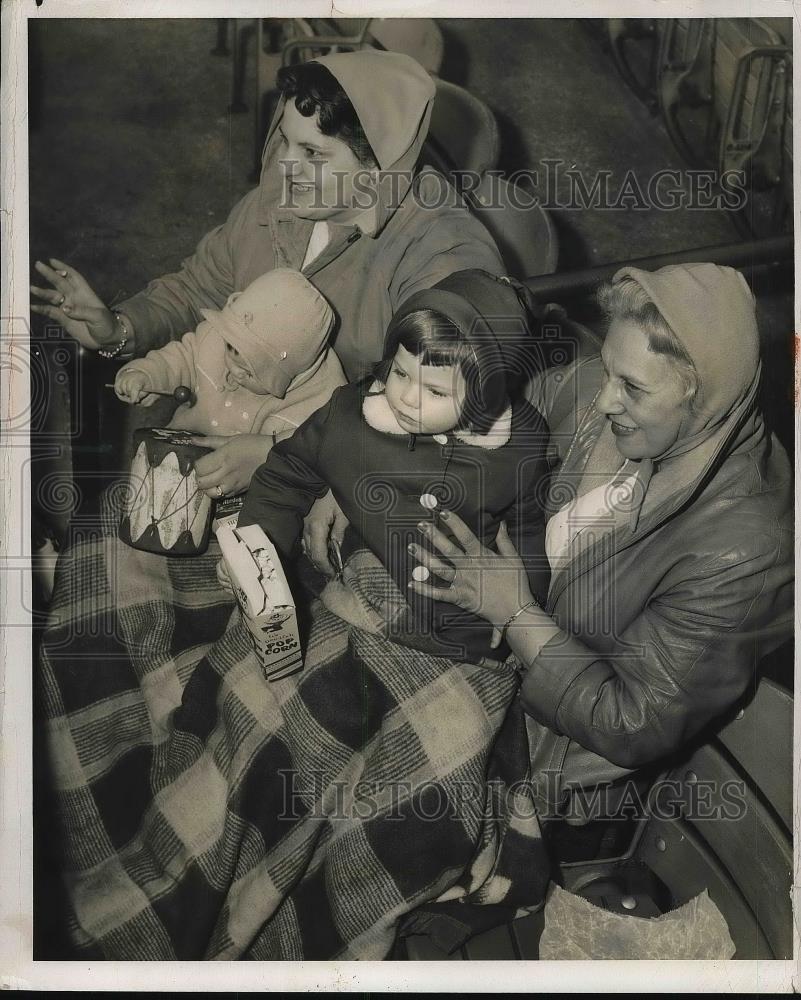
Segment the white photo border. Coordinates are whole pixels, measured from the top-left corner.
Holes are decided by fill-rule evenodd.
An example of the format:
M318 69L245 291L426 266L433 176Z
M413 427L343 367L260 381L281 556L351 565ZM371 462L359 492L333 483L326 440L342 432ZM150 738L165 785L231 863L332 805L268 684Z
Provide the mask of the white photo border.
M794 962L498 962L430 963L412 962L142 963L32 961L32 910L31 635L23 609L31 606L29 511L22 509L22 497L29 495L29 447L0 437L2 500L0 519L0 558L4 584L0 590L0 712L1 747L0 808L0 986L9 989L220 991L281 990L495 992L792 992L801 988L798 966L801 900L799 752L794 752ZM1 417L5 424L29 406L28 368L15 363L15 352L24 353L29 327L27 40L29 22L53 18L191 18L331 15L331 5L317 1L221 3L217 0L41 0L4 0L2 7L2 267L0 283L0 345L4 354L0 380ZM547 17L589 17L736 16L793 17L795 49L801 51L798 6L793 2L762 0L757 2L621 0L615 3L566 0ZM403 1L356 0L339 5L335 12L346 17L385 15L466 17L487 15L488 8L476 0ZM532 10L530 0L499 0L492 17L529 17ZM796 370L795 448L801 443L799 412L801 378ZM25 537L24 557L6 558L13 537ZM794 181L799 177L799 128L794 129ZM795 701L795 748L801 747L801 713ZM801 94L801 70L797 60L794 71L795 94ZM796 289L801 285L801 258L795 253ZM794 305L795 331L801 331L798 298Z

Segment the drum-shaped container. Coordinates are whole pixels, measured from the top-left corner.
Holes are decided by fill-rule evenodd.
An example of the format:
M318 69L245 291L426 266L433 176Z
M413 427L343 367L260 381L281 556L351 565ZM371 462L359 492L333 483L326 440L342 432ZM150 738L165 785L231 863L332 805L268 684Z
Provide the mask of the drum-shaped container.
M190 438L199 436L190 432L165 428L145 428L134 431L134 455L131 466L128 492L119 527L119 538L134 548L159 554L189 556L202 554L208 546L212 517L213 501L198 487L194 467L195 461L212 450L188 443Z

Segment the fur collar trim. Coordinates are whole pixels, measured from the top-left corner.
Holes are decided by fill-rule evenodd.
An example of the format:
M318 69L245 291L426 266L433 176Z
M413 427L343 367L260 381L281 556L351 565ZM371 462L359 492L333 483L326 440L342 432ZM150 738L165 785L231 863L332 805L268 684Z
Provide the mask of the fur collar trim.
M397 421L386 399L383 383L375 379L363 400L362 407L362 415L369 426L381 432L395 435L404 436L410 434ZM465 430L452 431L452 436L463 443L490 450L502 447L509 441L511 434L512 410L511 405L499 416L486 434L478 434Z

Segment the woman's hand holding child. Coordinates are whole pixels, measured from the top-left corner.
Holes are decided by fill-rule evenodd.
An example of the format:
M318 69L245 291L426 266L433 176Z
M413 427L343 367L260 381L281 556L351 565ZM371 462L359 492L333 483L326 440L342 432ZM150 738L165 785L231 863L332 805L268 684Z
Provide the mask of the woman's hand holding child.
M496 553L484 545L454 512L443 511L440 516L456 540L456 544L441 530L432 523L422 521L418 527L444 559L438 557L415 543L409 545L409 552L434 574L451 584L446 587L436 587L429 583L415 581L409 586L420 594L453 604L465 610L478 614L495 625L502 625L520 606L533 600L524 566L508 535L506 525L502 522L498 532Z
M412 581L409 586L419 594L452 604L482 616L494 626L492 646L497 647L503 637L504 627L518 611L529 606L538 614L538 624L547 626L539 633L543 643L558 631L550 618L538 607L532 594L524 564L509 537L505 523L501 522L496 539L497 553L483 545L466 524L453 512L443 511L440 516L455 539L457 544L432 523L422 522L417 527L430 541L442 558L413 543L409 545L409 552L434 574L450 584L444 588L425 582Z

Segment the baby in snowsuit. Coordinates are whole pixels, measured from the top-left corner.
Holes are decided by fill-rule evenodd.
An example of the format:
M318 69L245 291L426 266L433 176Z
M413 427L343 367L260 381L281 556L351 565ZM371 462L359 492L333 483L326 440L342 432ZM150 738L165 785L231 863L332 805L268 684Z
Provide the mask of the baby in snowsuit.
M121 367L115 379L115 392L122 401L150 406L158 398L148 390L171 392L181 384L190 388L194 398L177 408L168 426L207 435L265 434L265 457L274 443L292 435L297 427L328 401L334 389L347 383L338 357L327 341L335 317L325 298L299 271L277 268L257 278L243 291L232 294L221 311L201 309L204 319L195 331Z

